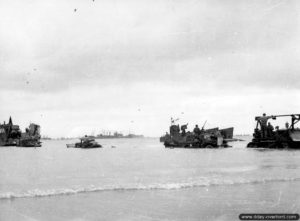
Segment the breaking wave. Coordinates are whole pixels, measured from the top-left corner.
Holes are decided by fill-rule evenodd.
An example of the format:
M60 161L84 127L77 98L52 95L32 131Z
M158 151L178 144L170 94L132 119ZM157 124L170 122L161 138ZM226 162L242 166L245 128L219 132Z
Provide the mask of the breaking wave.
M16 193L12 192L0 193L0 200L6 199L23 198L45 197L54 196L67 195L71 195L81 193L85 193L105 191L124 191L147 190L172 190L189 188L200 187L205 187L223 185L230 185L253 184L257 184L275 182L285 182L300 181L300 178L280 178L278 179L270 179L252 180L248 180L242 179L237 181L223 180L218 180L214 179L209 181L210 180L204 180L192 182L175 183L157 184L142 185L140 184L120 186L108 186L98 187L91 185L88 187L76 188L54 189L43 190L37 189L30 190L22 193Z

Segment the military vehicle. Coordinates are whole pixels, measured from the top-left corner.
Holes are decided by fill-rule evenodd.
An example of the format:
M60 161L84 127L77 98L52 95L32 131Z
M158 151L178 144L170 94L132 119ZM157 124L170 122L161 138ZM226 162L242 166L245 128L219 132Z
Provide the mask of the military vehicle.
M35 124L30 124L25 133L22 133L19 126L18 125L14 125L12 121L12 120L11 116L8 123L6 124L7 123L0 124L0 146L9 146L30 147L39 147L41 146L40 137L40 126Z
M255 117L256 122L256 128L254 129L253 138L251 142L246 146L249 148L289 148L300 149L300 129L294 126L300 121L300 114L289 114L287 115L274 115L264 117L268 120L275 120L278 118L287 117L291 119L291 125L287 122L284 129L280 129L277 125L275 131L271 123L267 126L261 121L261 117Z
M233 128L228 128L223 130L223 132L217 128L215 128L204 130L205 123L200 131L200 129L196 132L186 132L187 126L188 124L183 125L180 127L174 124L174 121L171 120L170 133L160 138L162 140L163 138L164 146L166 147L173 148L177 147L186 148L211 148L226 147L230 147L227 143L226 138L232 138ZM227 134L225 138L223 134ZM180 131L181 128L181 133Z
M93 148L101 148L102 146L95 141L96 140L90 137L86 136L82 138L80 138L80 142L73 144L66 144L67 148L82 148L86 149Z
M21 138L21 131L18 125L13 125L11 117L9 118L9 122L7 123L0 124L0 146L15 146L17 145L17 141Z
M17 144L17 146L22 147L41 147L41 143L40 141L41 137L40 132L40 126L36 124L31 123L28 128L26 128L25 133L22 133L20 139L18 139Z

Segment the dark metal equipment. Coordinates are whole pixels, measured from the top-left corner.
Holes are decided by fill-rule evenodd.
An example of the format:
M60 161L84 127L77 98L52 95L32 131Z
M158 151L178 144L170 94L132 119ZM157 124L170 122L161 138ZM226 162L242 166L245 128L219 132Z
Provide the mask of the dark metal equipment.
M0 124L0 146L16 146L18 139L22 138L21 137L21 131L18 125L13 125L11 117L10 116L9 121L6 125L5 121L3 124Z
M221 130L217 128L208 129L204 130L204 125L201 129L197 128L194 132L186 131L187 127L187 124L181 126L175 124L171 121L170 131L160 138L160 142L164 142L164 146L169 148L173 148L177 147L182 148L212 148L225 147L229 147L227 143L226 138L232 138L233 132L233 128L229 128Z
M40 132L40 126L36 124L30 124L28 128L27 127L25 133L22 133L18 125L14 125L12 121L11 116L8 123L6 124L7 123L0 124L0 146L9 146L30 147L39 147L41 146L40 137L41 139Z
M261 121L261 117L255 117L256 122L256 128L254 129L253 138L251 142L246 146L249 148L287 148L300 149L300 129L296 125L300 120L300 114L289 114L285 115L274 115L268 116L265 118L271 120L276 120L277 118L281 118L286 117L290 118L290 123L287 122L285 125L285 128L281 129L277 126L275 128L270 124L266 125L265 123Z
M103 147L92 138L87 136L86 137L80 138L80 142L73 144L66 144L67 148L81 148L86 149L95 148L99 148Z

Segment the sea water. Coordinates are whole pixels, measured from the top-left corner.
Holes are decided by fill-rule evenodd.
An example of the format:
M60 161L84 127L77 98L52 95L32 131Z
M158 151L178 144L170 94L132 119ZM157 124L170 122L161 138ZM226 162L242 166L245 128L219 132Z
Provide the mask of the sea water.
M300 151L288 150L247 149L246 146L251 137L242 136L245 141L231 142L232 148L208 149L198 149L164 148L157 138L117 139L101 139L97 140L104 148L88 149L67 148L66 143L76 142L76 140L44 140L42 148L0 147L0 220L238 220L239 213L299 213L300 209Z

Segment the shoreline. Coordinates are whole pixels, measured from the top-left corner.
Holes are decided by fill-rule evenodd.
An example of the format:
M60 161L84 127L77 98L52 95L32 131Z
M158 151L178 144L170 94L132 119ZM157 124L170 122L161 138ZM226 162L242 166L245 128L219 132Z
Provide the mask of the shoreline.
M300 205L299 197L296 196L300 194L299 185L299 181L295 182L271 183L262 183L257 185L249 184L238 186L215 186L194 188L166 190L132 191L112 191L94 192L70 195L65 195L50 197L28 198L23 198L4 201L0 204L1 213L0 220L22 220L26 216L29 220L136 220L222 220L237 220L240 213L250 212L261 213L290 213L299 211Z

